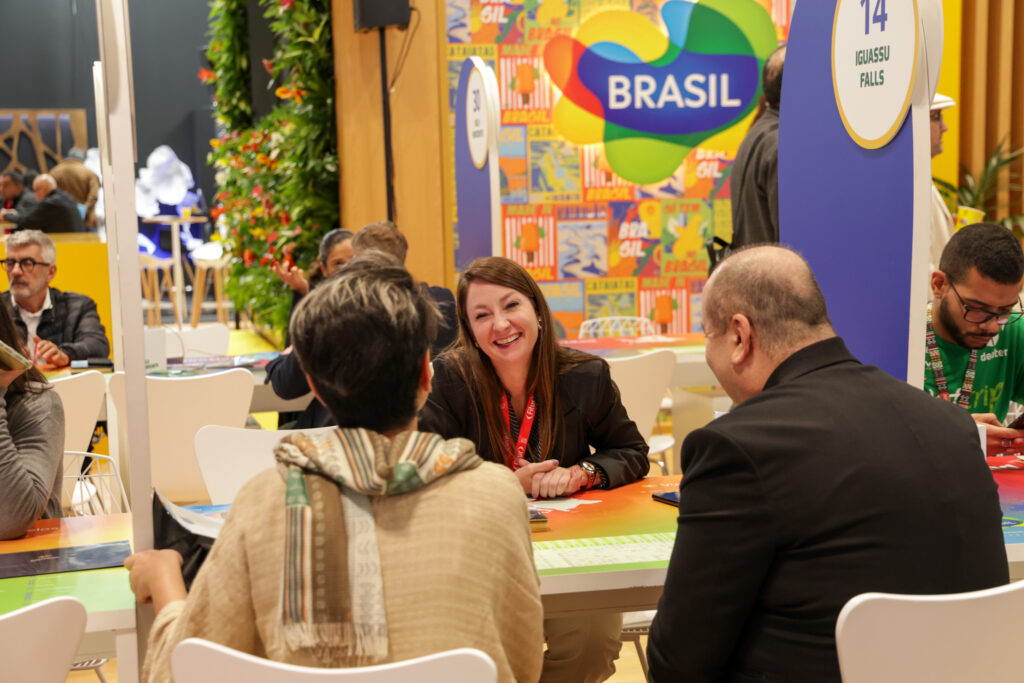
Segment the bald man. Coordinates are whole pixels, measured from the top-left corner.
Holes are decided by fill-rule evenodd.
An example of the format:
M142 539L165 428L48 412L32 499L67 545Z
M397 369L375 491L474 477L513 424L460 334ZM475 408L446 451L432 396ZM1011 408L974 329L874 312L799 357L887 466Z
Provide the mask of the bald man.
M738 250L714 271L703 292L707 361L735 405L729 413L690 433L683 445L678 530L659 609L651 627L648 651L651 681L840 681L834 636L838 612L850 598L867 591L922 594L962 592L1004 584L1009 580L996 487L983 457L976 427L966 413L855 359L832 329L823 295L806 263L796 253L775 245Z
M35 177L32 188L39 204L27 212L11 210L0 211L0 218L12 222L16 225L15 230L28 229L38 230L47 233L83 232L86 230L82 215L74 198L58 188L53 177L47 174L41 174Z

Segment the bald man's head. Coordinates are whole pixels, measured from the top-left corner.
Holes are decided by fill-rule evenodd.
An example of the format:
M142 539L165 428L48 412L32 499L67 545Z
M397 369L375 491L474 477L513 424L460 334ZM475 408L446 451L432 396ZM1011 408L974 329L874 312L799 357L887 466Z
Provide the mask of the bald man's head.
M704 290L704 327L719 335L727 330L730 319L737 314L745 315L757 332L763 352L780 361L809 343L835 335L828 316L824 297L809 266L796 252L780 246L756 246L736 251L718 265Z
M34 179L32 188L35 195L40 202L55 190L57 186L55 179L50 174L40 174Z

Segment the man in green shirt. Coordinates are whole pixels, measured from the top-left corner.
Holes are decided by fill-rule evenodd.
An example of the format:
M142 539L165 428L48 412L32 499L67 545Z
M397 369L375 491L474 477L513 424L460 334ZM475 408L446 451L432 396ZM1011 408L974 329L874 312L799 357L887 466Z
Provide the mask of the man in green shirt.
M1020 290L1024 280L1024 254L1018 241L1009 230L997 224L981 223L965 227L953 235L943 251L938 269L930 275L933 301L929 311L926 351L925 391L960 405L973 414L975 421L986 426L986 451L989 456L1024 452L1024 431L1002 426L1010 401L1024 402L1024 323L1018 323L1021 316Z

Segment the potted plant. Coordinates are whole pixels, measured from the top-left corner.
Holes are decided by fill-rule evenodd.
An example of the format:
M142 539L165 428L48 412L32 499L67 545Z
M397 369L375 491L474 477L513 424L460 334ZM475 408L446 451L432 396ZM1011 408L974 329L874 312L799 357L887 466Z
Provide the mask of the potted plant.
M1003 152L1006 141L1004 136L984 165L979 175L975 177L965 166L961 164L963 183L958 187L938 178L932 178L946 200L955 204L985 211L987 215L992 216L992 221L997 222L1012 230L1018 238L1024 240L1024 214L1020 213L1009 215L997 220L998 215L1009 208L1004 205L997 205L995 199L999 192L1005 189L1013 192L1020 191L1022 186L1018 181L1020 174L1006 168L1012 164L1024 154L1024 148L1009 152ZM1005 178L1000 177L1003 169L1009 170Z

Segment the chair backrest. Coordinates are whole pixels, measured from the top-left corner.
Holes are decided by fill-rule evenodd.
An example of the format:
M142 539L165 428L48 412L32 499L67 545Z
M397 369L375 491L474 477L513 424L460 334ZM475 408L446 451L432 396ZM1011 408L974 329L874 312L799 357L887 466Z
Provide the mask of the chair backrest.
M447 683L462 681L477 683L496 683L497 671L493 660L485 653L477 649L461 648L400 662L372 666L338 669L328 669L299 666L276 662L233 650L224 646L198 638L188 638L177 645L172 655L171 668L174 679L191 683L211 683L229 680L245 681L249 683L294 683L336 681L349 683Z
M194 436L202 426L213 424L240 427L244 425L251 401L254 385L253 375L247 370L239 368L222 372L184 378L146 377L148 407L151 475L154 487L174 503L204 502L209 499L195 455ZM110 377L109 390L118 416L124 420L126 402L124 373L119 372Z
M987 683L1008 683L1021 680L1024 669L1024 650L1020 647L1019 634L1024 626L1024 581L991 589L947 595L907 595L867 593L852 598L844 607L837 620L836 639L843 683L878 683L910 681L941 683L980 681Z
M71 451L64 452L63 496L63 508L69 511L68 516L85 516L131 512L125 489L114 460L108 455Z
M179 329L171 327L165 328L166 340L166 352L168 358L206 356L222 356L227 355L230 336L229 328L220 322L194 328L186 327Z
M103 375L96 371L87 371L70 377L52 380L52 385L62 400L65 418L65 434L64 449L74 451L85 451L89 446L98 417L102 408L107 387L107 382Z
M656 329L652 321L642 317L628 316L612 316L584 320L580 325L579 338L631 337L652 335L656 334Z
M273 467L275 463L273 448L284 437L301 431L326 432L333 431L333 427L310 430L260 430L207 424L196 433L194 443L198 464L212 504L231 504L244 483L263 470Z
M653 430L662 401L671 379L676 361L676 355L672 350L663 349L630 357L607 359L610 367L611 377L618 387L623 405L645 439L649 438Z
M67 677L86 625L86 610L78 599L66 596L49 599L0 616L0 659L2 670L1 678L6 681L31 681L39 683L62 683Z

